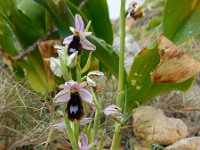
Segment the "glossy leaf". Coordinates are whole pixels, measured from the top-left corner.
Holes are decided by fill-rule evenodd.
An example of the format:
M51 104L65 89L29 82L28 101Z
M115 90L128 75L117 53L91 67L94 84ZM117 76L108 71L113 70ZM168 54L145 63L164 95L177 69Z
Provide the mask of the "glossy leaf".
M12 5L12 9L10 22L11 22L13 27L13 31L15 32L17 38L21 44L24 49L31 45L39 38L43 36L44 36L44 32L42 28L38 23L37 19L39 20L44 19L43 15L41 14L36 13L37 11L43 13L44 13L44 11L41 7L37 6L39 5L33 1L36 4L34 5L29 3L25 3L28 2L24 0L22 1L18 1ZM27 7L31 7L29 9L29 11L27 11ZM27 5L26 7L24 6Z
M192 36L200 34L199 21L200 23L200 1L198 0L167 0L167 2L164 11L163 28L163 32L166 37L175 43L181 43L185 41L191 37Z
M20 0L18 4L17 5L18 12L19 11L23 12L24 15L30 18L32 18L30 19L34 22L34 26L37 28L39 28L44 31L45 31L46 24L45 15L46 15L45 10L46 9L42 8L43 7L34 1L32 0Z
M127 92L127 98L126 109L129 109L137 106L138 103L141 104L144 102L149 100L154 97L162 94L172 90L176 90L185 91L189 88L192 83L192 79L176 84L162 83L164 84L156 84L151 81L151 76L150 78L151 73L159 63L160 59L160 57L157 49L157 45L155 42L154 45L150 48L145 48L138 53L133 62L128 76L128 84L129 86Z

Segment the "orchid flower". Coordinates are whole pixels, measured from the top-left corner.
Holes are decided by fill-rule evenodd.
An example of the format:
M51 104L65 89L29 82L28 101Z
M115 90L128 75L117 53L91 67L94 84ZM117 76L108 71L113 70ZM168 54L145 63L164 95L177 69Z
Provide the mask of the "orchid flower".
M104 109L104 113L106 116L110 116L116 119L121 119L122 117L121 110L122 109L115 105L110 105Z
M97 71L92 71L87 74L87 79L86 79L89 86L96 87L97 86L96 83L94 79L100 76L103 76L105 74L103 72Z
M84 125L89 123L95 119L92 118L82 118L80 121L80 125ZM52 128L59 128L57 129L61 128L65 128L66 126L65 127L65 122L63 121L59 123L53 125Z
M92 143L88 145L88 140L87 136L83 133L81 133L81 137L80 135L78 143L79 149L80 150L90 150L92 147L94 143ZM80 138L82 140L80 143Z
M73 35L69 36L64 39L63 44L68 45L68 54L70 55L75 52L78 51L79 56L80 55L82 51L82 48L85 48L83 49L94 51L96 48L96 46L94 45L86 39L86 36L88 36L92 34L91 32L85 32L84 29L84 23L81 16L78 14L76 14L75 17L75 28L71 27L70 28L70 29L73 33Z
M89 91L84 88L87 84L86 82L83 82L79 84L78 82L72 80L67 82L66 83L59 86L59 87L63 89L55 96L54 101L55 102L57 103L62 102L68 102L67 107L65 111L66 111L68 115L68 119L72 121L76 120L80 120L82 117L84 113L83 107L82 105L82 101L84 101L88 103L93 104L92 100L92 96Z

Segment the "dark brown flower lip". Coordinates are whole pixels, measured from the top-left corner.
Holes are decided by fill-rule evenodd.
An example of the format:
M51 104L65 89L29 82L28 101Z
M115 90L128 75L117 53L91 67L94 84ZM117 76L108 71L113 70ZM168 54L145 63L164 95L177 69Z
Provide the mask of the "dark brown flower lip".
M83 118L84 112L83 106L82 104L82 100L78 92L73 92L75 93L71 93L71 97L67 105L67 107L65 111L68 115L68 118L70 121L81 120L82 116Z
M76 35L72 37L74 38L73 39L70 43L68 47L68 55L70 55L75 52L78 51L79 56L82 52L82 46L80 42L80 37Z

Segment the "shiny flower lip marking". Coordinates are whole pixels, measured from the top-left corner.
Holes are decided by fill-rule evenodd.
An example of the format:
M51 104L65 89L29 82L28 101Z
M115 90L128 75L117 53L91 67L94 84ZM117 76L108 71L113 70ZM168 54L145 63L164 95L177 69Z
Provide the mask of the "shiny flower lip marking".
M93 104L92 100L92 96L89 91L84 88L87 84L86 82L83 82L79 84L78 82L72 80L67 82L66 83L59 86L59 87L63 89L55 96L54 101L55 102L57 103L62 102L66 102L68 103L67 106L66 110L65 110L68 115L68 119L72 121L76 120L80 120L82 117L84 113L84 110L82 105L82 101Z
M96 48L96 46L94 45L86 39L86 36L88 36L92 34L93 33L84 31L84 23L82 17L78 14L76 14L75 17L75 28L71 27L70 28L70 29L73 33L73 35L69 36L64 39L63 44L68 45L68 54L70 55L75 52L78 51L79 56L80 55L82 51L82 48L85 48L83 49L94 51Z

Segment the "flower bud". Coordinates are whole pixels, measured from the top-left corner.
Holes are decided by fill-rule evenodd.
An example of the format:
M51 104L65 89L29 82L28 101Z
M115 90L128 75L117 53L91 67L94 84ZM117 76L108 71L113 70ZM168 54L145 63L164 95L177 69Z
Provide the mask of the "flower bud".
M75 67L77 63L77 59L78 51L76 51L76 52L72 54L68 57L67 65L70 69L71 68Z
M62 73L60 63L60 59L56 58L50 57L50 68L51 70L56 76L61 77L62 75Z

